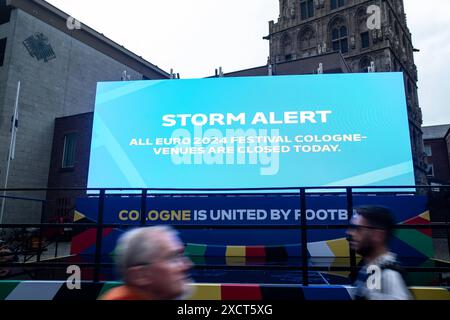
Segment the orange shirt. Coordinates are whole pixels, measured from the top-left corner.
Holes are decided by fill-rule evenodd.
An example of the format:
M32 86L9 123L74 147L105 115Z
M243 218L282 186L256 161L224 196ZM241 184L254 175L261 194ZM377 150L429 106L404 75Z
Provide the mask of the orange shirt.
M153 300L153 299L150 294L145 293L144 291L125 285L117 287L116 287L110 290L103 295L100 299L101 300Z

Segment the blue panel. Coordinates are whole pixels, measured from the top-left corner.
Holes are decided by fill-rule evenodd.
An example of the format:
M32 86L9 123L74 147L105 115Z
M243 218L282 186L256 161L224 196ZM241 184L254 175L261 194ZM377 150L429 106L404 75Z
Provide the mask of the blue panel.
M311 286L309 287L303 287L303 293L306 300L352 300L346 288L338 286L322 286L318 287Z
M205 252L205 256L220 257L221 257L225 256L226 250L226 246L224 245L222 246L208 245Z

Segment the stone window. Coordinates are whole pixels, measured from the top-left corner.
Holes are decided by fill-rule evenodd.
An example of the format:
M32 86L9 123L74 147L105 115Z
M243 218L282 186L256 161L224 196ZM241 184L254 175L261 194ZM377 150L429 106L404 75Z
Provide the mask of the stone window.
M76 145L77 137L76 133L65 134L64 139L63 155L62 160L62 168L72 168L75 166L76 150Z
M357 13L356 16L356 21L355 21L360 38L361 49L366 49L370 47L370 33L367 27L367 21L368 17L366 12L366 8L360 8Z
M300 50L304 50L314 48L316 47L316 43L315 34L314 30L309 26L307 26L300 31L298 38L299 48Z
M361 34L361 48L364 49L369 48L370 44L370 39L369 32L367 31L362 33Z
M0 25L7 23L10 21L11 11L12 10L7 8L9 7L5 7L0 5Z
M428 164L427 167L426 171L426 175L429 177L434 177L434 166L432 164Z
M348 30L343 19L339 18L338 17L331 25L331 39L332 47L333 51L339 51L344 54L348 52Z
M394 28L396 36L400 37L398 36L400 36L400 32L398 23L396 22L395 21Z
M292 40L290 36L288 34L284 34L281 40L281 54L285 56L291 55L293 50Z

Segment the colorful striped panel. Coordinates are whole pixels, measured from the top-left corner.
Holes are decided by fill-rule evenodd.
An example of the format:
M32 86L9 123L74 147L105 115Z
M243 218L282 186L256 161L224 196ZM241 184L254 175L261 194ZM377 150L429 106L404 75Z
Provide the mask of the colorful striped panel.
M355 288L347 286L314 286L304 287L300 285L275 285L266 284L262 285L236 284L200 284L196 283L191 285L194 289L193 295L189 300L270 300L274 299L283 300L295 299L296 300L350 300L353 292ZM17 282L13 281L0 281L0 290L1 298L7 300L94 300L99 298L107 291L122 284L117 282L100 283L96 284L89 282L82 282L80 290L69 290L63 281L38 281L34 282L30 281ZM412 287L411 290L417 300L446 300L450 301L450 288L428 287Z
M186 254L190 256L222 256L273 257L277 259L281 259L289 257L301 257L301 245L297 244L291 244L276 246L226 246L188 243L186 246ZM345 238L341 238L311 243L308 243L308 250L309 256L331 257L332 256L349 256L348 244ZM429 257L432 255L432 246L429 235L430 230L425 229L421 230L399 230L398 237L405 243L416 250L417 254L421 253ZM96 233L95 229L89 229L74 237L72 248L72 253L92 253L95 248L95 241ZM105 229L103 235L105 238L102 248L113 247L117 236L116 232L122 232L118 230L112 235L110 229ZM427 211L419 215L411 218L401 223L404 224L410 224L421 223L425 224L429 222L429 212ZM416 237L411 235L414 231L421 234L419 241ZM81 218L82 214L78 213L77 217Z
M185 249L186 256L195 257L201 256L218 257L247 257L252 258L256 257L281 259L289 257L296 257L301 256L301 245L296 244L277 246L227 246L213 245L197 244L187 243Z

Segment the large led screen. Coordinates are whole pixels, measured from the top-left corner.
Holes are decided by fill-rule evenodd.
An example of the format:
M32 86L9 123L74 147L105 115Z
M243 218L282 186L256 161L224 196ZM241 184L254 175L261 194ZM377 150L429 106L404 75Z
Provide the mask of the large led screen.
M266 188L312 186L414 186L414 175L403 79L402 73L370 73L366 74L345 74L253 77L111 82L98 83L89 168L88 187L95 188Z

